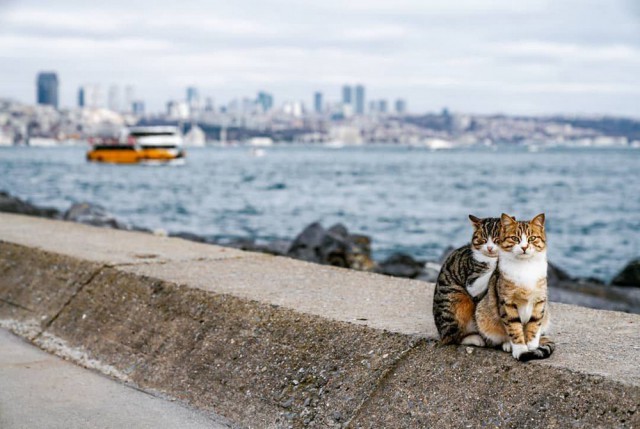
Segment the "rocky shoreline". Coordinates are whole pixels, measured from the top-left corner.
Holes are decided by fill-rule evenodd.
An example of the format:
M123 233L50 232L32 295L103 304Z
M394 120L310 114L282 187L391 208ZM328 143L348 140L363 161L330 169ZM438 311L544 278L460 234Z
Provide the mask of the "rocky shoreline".
M448 248L438 261L418 260L407 254L397 253L382 261L374 261L371 255L371 238L365 235L353 234L341 223L326 229L319 223L312 223L292 240L277 240L266 243L257 243L251 239L242 239L229 242L222 242L188 232L153 231L121 222L101 206L89 203L75 203L65 213L53 208L39 207L0 190L0 212L14 213L82 223L101 227L139 231L182 238L188 240L289 257L315 263L330 265L393 276L435 282L442 263L454 247ZM574 278L550 262L548 275L550 300L600 309L628 312L640 314L640 257L631 261L607 284L596 278Z

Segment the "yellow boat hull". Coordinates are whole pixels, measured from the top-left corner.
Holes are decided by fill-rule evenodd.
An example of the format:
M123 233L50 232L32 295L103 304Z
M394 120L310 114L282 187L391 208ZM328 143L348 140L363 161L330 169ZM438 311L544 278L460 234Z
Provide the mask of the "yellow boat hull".
M157 162L170 161L184 157L184 151L175 149L151 148L94 148L87 153L87 160L94 162L114 163L121 164L132 164L149 161Z

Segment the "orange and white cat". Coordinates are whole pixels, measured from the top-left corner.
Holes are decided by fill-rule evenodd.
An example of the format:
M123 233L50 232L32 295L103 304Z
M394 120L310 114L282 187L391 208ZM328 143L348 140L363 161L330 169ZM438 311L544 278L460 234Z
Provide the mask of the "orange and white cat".
M497 268L490 280L487 295L476 306L476 323L479 332L488 345L500 346L518 360L524 361L549 357L555 349L555 344L543 335L549 324L549 314L547 300L547 252L544 214L539 214L530 221L517 221L509 215L502 214Z

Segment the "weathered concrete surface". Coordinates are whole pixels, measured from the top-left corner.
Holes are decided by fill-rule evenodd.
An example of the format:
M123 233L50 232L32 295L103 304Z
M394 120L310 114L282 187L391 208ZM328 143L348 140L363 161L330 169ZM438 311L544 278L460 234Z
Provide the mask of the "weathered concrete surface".
M32 248L0 243L0 275L2 279L0 283L0 319L19 320L27 323L22 324L22 335L32 338L44 329L59 313L83 285L87 284L99 271L99 264L71 258L52 253L36 251Z
M91 261L106 265L148 262L163 263L170 261L203 260L213 260L239 257L247 254L238 250L211 245L201 244L179 239L155 236L151 234L94 227L70 222L52 221L41 218L30 218L26 220L24 216L0 213L0 240L77 258L84 261Z
M27 343L5 330L0 328L0 429L42 428L53 429L134 428L139 429L148 428L221 429L231 427L219 418L181 406L174 402L147 394L48 354Z
M478 427L545 428L594 427L602 428L637 427L640 423L640 392L602 377L578 374L566 370L546 368L541 365L522 365L501 351L456 347L438 348L434 343L423 343L412 351L393 371L354 418L350 425L355 428L412 427Z
M424 283L313 265L282 258L223 249L152 236L103 229L0 214L0 322L18 332L24 324L40 317L34 341L44 348L137 384L140 388L156 390L220 414L246 427L417 427L423 425L438 427L491 426L547 426L638 427L640 420L640 316L556 304L552 306L557 351L549 360L521 365L502 352L479 349L468 355L465 348L435 348L435 329L430 315L432 286ZM44 297L60 289L72 290L49 306ZM16 300L33 311L29 312L5 302ZM160 255L156 258L135 258L136 252ZM65 240L59 253L50 239ZM54 273L65 273L53 287Z

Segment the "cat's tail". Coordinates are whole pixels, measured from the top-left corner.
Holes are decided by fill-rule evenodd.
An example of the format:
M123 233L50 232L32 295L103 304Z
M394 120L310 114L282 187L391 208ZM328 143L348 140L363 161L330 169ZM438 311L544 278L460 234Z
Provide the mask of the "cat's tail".
M549 338L545 336L540 338L540 342L538 348L533 350L528 351L521 354L518 358L518 360L524 362L532 360L547 359L555 350L555 343Z

